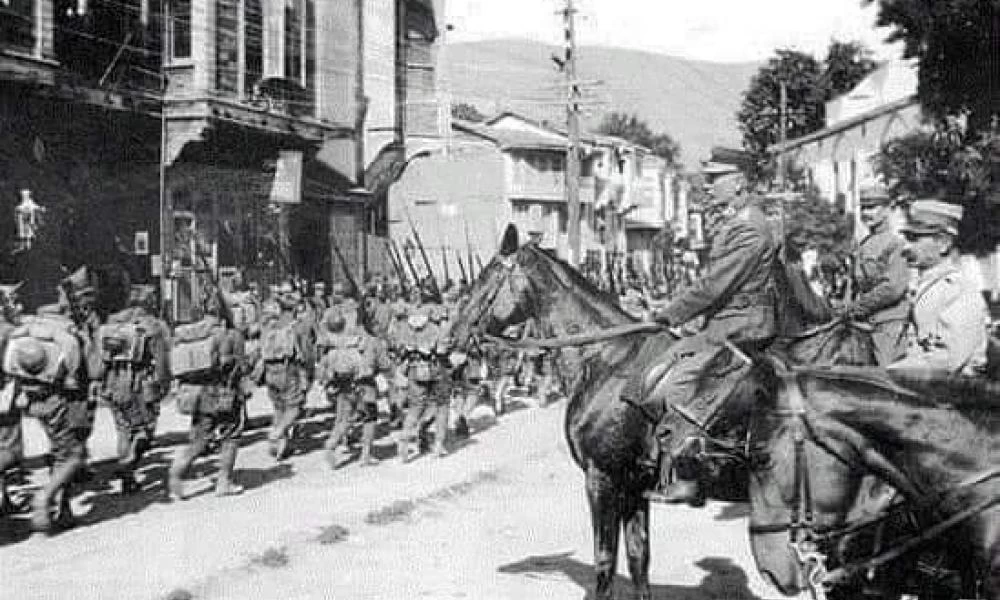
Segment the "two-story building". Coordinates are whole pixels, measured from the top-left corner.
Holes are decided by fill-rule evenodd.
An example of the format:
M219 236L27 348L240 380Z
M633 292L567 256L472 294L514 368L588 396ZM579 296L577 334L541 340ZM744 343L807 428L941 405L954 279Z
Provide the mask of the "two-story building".
M424 152L411 160L390 193L390 235L401 248L412 244L411 221L432 257L431 268L440 278L447 262L450 277L455 281L470 253L486 261L495 254L500 235L508 223L515 223L524 236L562 257L568 256L568 217L565 164L568 139L563 132L513 113L504 113L482 124L453 120L450 137L426 146ZM581 254L588 268L605 269L610 261L630 256L639 268L647 269L653 263L651 237L667 223L676 205L670 172L659 158L623 139L584 135L580 185ZM416 258L415 266L422 276L425 269Z
M12 0L0 3L0 106L5 137L0 185L0 207L10 218L0 220L15 241L14 216L25 190L39 207L31 240L16 240L0 260L2 279L29 279L23 293L43 302L62 273L82 262L126 265L131 282L151 280L164 273L164 293L182 319L205 280L234 273L266 283L288 276L330 280L344 278L335 245L358 278L365 272L371 233L386 232L387 173L400 168L411 133L432 134L440 112L434 105L440 0Z
M0 127L3 133L0 148L0 231L5 242L0 249L0 281L25 281L19 293L28 309L55 300L55 285L67 272L85 262L103 271L122 270L133 283L153 278L150 256L158 252L158 180L161 76L159 72L160 22L158 7L139 0L13 0L0 3ZM120 287L111 301L122 301Z

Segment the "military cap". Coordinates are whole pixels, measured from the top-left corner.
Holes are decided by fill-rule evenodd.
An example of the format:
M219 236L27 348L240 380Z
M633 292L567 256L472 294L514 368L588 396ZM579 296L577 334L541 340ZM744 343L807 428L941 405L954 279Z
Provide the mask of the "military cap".
M888 190L879 185L872 184L862 187L859 193L859 202L862 207L870 207L887 205L891 204L892 200L888 193Z
M958 234L958 226L963 214L963 210L961 206L934 199L920 199L911 204L906 225L900 229L904 234L921 235L944 233L954 236Z

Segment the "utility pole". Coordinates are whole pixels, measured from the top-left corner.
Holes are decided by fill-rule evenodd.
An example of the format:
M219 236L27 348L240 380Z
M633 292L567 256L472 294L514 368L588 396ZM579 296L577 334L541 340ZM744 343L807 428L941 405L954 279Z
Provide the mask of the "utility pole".
M782 144L787 140L787 84L782 80L779 84L779 143ZM779 185L782 192L786 191L786 179L785 156L783 152L779 158L778 171Z
M569 245L568 262L575 267L581 263L580 216L580 126L579 120L580 106L580 85L577 78L575 43L575 11L574 0L566 0L566 5L562 12L564 21L565 51L563 67L567 85L567 122L568 142L565 177L565 184L568 213L568 241Z

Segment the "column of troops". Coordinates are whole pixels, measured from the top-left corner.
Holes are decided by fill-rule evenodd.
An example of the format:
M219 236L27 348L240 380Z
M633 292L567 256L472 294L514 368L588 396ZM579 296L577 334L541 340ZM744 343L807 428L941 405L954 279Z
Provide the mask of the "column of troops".
M84 266L58 285L58 301L22 316L13 286L0 286L0 356L3 360L0 408L0 517L30 509L32 529L41 533L73 524L69 501L74 487L96 476L87 463L87 448L97 406L104 403L112 412L118 441L114 475L123 494L135 494L152 482L138 482L139 465L154 443L161 404L169 400L191 420L188 443L176 449L162 488L166 500L184 500L186 476L199 456L217 456L216 495L227 496L243 491L233 474L241 437L247 425L247 404L256 388L265 390L274 412L267 439L269 454L280 462L301 448L305 433L300 425L309 407L334 407L330 428L323 446L326 460L336 470L354 459L348 442L352 429L361 426L359 465L378 464L374 449L380 418L395 434L396 456L405 463L424 450L441 457L449 453L450 411L455 410L454 437L469 436L468 413L482 402L501 412L508 388L544 372L542 397L557 391L544 356L487 345L458 350L449 338L449 324L464 298L458 285L439 293L428 284L405 290L397 282L375 278L358 295L335 283L328 295L324 284L273 286L264 302L255 290L233 293L216 292L205 296L192 322L171 327L158 317L161 307L154 287L133 286L126 309L100 317L95 281ZM48 482L26 500L22 418L37 418L50 443Z

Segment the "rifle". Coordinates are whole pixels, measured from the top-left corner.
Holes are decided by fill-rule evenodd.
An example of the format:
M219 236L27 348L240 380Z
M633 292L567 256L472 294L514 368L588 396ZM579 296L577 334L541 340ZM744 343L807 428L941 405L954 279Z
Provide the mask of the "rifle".
M460 252L455 248L456 263L457 261L460 271L461 277L468 285L472 281L467 277L467 273L464 265L461 258Z
M406 210L406 216L412 233L431 281L432 291L435 297L435 302L441 304L443 299L440 287L433 273L428 256L420 238L418 231L415 227L408 210Z
M484 269L483 264L478 254L475 254L475 260L480 274L482 273L483 269Z
M407 292L408 287L405 273L400 262L397 262L397 258L392 247L388 239L385 243L385 250L387 254L398 279L399 279L404 296Z
M410 272L413 278L414 283L414 287L419 289L420 285L420 278L418 273L413 264L409 251L409 247L404 246L403 255Z
M446 246L442 244L441 249L441 257L443 269L443 275L446 287L450 281L450 275L448 265L446 250Z
M336 236L330 236L331 245L340 264L345 277L352 288L355 299L359 299L362 297L361 290L348 265L342 253L336 240Z
M468 225L467 220L463 217L463 222L467 248L467 263L469 271L469 279L467 280L470 284L475 280L476 276L473 270L473 254ZM480 266L480 274L482 270Z

